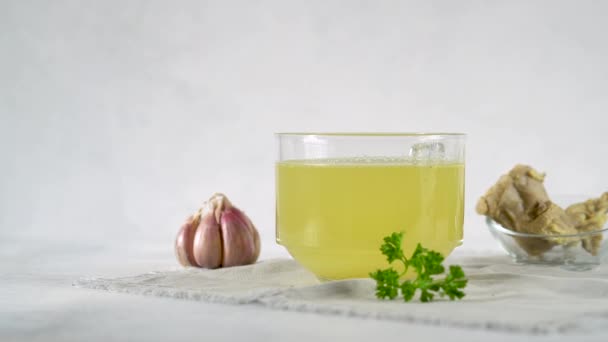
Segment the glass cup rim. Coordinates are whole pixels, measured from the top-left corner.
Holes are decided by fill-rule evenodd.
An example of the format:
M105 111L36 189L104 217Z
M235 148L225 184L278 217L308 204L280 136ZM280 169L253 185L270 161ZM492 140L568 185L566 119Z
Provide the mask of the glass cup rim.
M466 137L467 133L449 132L278 132L273 134L278 137L285 136L323 136L346 137L427 137L434 136L445 137Z

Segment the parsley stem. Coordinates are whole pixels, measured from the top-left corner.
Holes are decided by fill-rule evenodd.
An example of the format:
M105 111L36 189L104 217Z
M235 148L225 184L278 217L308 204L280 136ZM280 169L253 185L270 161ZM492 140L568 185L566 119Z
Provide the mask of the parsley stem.
M407 258L405 257L404 257L400 259L404 265L404 269L402 273L400 274L400 278L406 274L408 270L409 266L409 262Z

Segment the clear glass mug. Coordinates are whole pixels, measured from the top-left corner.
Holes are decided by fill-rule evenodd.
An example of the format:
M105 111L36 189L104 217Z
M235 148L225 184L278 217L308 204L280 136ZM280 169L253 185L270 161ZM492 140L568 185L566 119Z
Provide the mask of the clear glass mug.
M446 256L457 246L462 243L463 231L465 160L465 135L456 133L277 133L278 157L276 165L276 239L299 263L322 279L338 279L367 277L370 272L388 265L379 248L384 237L394 232L404 231L403 248L407 256L419 243Z

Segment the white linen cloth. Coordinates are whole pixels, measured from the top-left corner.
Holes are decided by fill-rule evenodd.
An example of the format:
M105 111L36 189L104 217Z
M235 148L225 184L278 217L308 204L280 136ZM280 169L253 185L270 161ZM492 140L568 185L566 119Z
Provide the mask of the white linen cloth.
M375 282L370 279L355 279L339 281L322 282L294 261L287 259L272 259L259 262L253 265L212 270L192 268L153 272L134 276L115 278L84 278L75 282L74 286L118 292L241 305L255 305L275 309L426 324L538 334L557 332L608 330L608 267L604 266L585 272L568 271L559 267L514 264L505 256L470 256L447 260L449 264L462 264L469 280L465 298L461 301L451 302L444 298L431 303L421 303L417 300L407 303L399 299L392 301L375 299Z

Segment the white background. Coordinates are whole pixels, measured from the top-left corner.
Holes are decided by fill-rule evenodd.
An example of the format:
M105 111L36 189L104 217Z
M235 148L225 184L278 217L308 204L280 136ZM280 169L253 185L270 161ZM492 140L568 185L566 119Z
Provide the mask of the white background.
M474 208L477 197L502 173L519 161L548 172L547 185L551 193L595 195L608 189L607 171L608 47L608 1L67 1L2 1L0 5L0 238L22 244L32 240L96 247L122 241L139 241L171 247L180 222L214 191L224 192L250 215L262 233L265 256L282 254L274 244L274 131L455 131L468 133L465 240L464 248L479 249L495 248Z

